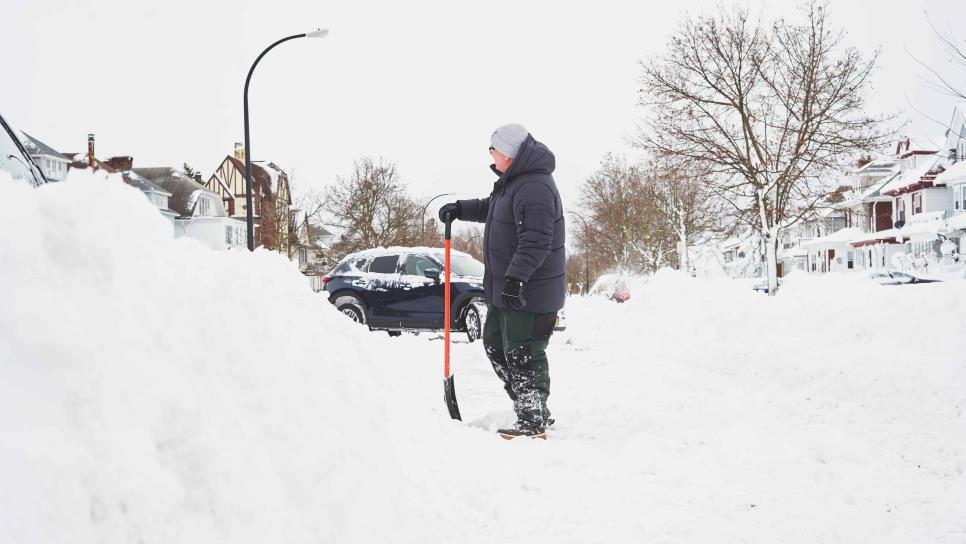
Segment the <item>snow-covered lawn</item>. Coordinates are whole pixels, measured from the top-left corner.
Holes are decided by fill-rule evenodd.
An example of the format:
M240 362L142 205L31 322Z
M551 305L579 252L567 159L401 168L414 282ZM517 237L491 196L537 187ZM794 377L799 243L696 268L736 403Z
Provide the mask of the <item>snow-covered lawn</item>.
M0 217L0 542L261 542L966 542L966 280L915 286L880 286L856 277L792 277L777 298L753 293L749 282L692 279L669 271L634 287L629 303L571 297L567 307L568 329L551 340L552 409L557 422L548 441L503 441L491 432L514 417L479 343L456 343L452 353L463 423L449 421L442 399L442 344L437 335L390 337L354 326L319 297L288 262L265 252L212 252L188 240L172 241L163 221L140 192L87 176L32 191L0 179L0 197L9 210Z

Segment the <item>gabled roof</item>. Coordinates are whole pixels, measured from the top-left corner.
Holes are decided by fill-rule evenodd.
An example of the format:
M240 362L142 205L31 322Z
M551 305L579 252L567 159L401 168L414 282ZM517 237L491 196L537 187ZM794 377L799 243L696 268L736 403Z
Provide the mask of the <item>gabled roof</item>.
M140 176L151 180L170 192L169 207L181 217L192 217L199 196L206 193L212 195L217 203L221 206L221 199L217 194L209 190L177 169L169 167L154 167L152 168L137 168L132 171Z
M251 166L252 172L252 181L253 189L261 187L266 194L274 195L277 190L278 174L272 175L262 165L252 162ZM227 156L227 160L244 176L245 166L244 162L231 156Z
M24 146L30 155L46 155L62 159L69 162L71 159L65 155L55 150L43 142L23 131L20 131L23 138L21 139Z
M132 171L121 173L126 183L143 191L155 193L170 197L172 193L149 179L143 177Z
M931 154L937 152L936 146L930 142L924 142L917 139L913 139L907 136L898 141L895 148L895 155L900 158L915 154Z

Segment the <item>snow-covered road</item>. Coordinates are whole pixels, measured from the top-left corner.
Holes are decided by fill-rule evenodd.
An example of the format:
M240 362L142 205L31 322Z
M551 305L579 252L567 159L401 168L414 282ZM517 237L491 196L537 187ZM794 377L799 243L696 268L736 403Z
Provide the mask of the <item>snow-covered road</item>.
M966 308L966 283L893 288L842 278L792 280L780 298L755 295L744 282L701 281L666 273L640 289L632 301L621 306L601 299L570 299L567 330L551 342L552 408L558 421L548 441L502 443L489 434L496 424L513 420L509 405L478 344L460 344L454 347L457 388L466 424L447 423L438 385L425 386L440 369L434 360L417 381L395 388L393 429L418 427L428 409L440 418L439 440L399 441L401 454L417 466L420 458L439 456L440 470L431 477L442 490L427 491L458 517L437 524L440 540L456 531L474 541L621 542L958 542L966 540L966 420L961 413L966 399L966 327L950 308ZM400 384L413 376L394 367L389 371ZM949 341L918 342L915 335L929 333ZM408 348L436 355L441 346L427 350L414 340Z
M889 288L851 276L791 277L777 298L754 294L746 281L693 279L667 270L633 288L633 299L620 305L598 298L570 298L567 331L554 335L549 348L552 382L550 404L557 422L548 441L501 440L492 431L514 417L479 343L456 343L452 355L463 422L449 420L442 398L442 342L431 335L392 337L353 325L310 289L291 263L270 252L212 252L187 239L171 240L170 227L136 189L89 176L34 191L0 178L0 201L12 203L1 222L0 256L0 543L483 542L856 542L966 542L966 280Z

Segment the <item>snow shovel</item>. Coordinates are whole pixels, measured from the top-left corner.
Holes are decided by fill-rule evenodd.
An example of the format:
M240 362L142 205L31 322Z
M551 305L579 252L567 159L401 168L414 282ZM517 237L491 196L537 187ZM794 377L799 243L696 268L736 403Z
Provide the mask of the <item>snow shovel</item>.
M444 275L444 349L444 397L451 419L462 420L456 398L454 376L451 371L450 364L450 340L451 318L451 283L450 278L451 268L450 264L451 230L452 217L446 213L445 220L444 253L445 266Z

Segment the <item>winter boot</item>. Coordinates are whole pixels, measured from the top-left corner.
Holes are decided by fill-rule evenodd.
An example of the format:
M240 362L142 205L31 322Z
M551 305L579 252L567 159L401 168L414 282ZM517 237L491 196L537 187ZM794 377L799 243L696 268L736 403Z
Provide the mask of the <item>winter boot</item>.
M547 436L546 428L541 425L529 423L519 419L512 427L498 430L498 434L504 439L509 440L519 437L527 437L535 439L539 438L545 440Z

